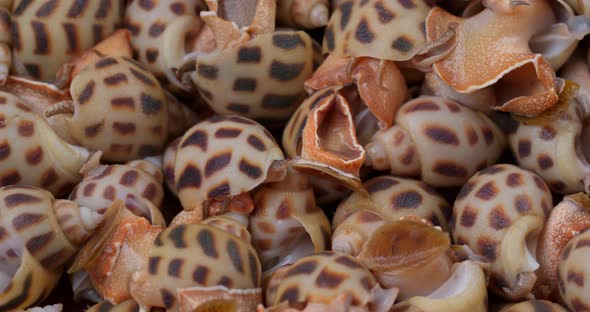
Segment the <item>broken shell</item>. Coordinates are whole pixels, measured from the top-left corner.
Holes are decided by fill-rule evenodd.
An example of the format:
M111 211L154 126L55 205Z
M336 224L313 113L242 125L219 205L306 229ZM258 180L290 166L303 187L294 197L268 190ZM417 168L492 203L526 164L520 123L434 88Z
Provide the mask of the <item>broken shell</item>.
M405 311L418 312L469 312L474 311L483 312L487 311L487 292L486 288L487 280L486 275L480 264L472 261L464 261L454 265L452 274L446 282L433 292L425 296L416 296L397 304L393 307L392 311L397 312Z
M283 31L260 35L242 45L217 51L197 57L195 70L190 73L190 77L203 98L217 114L239 114L253 119L276 120L284 120L290 116L305 97L303 82L311 76L313 71L313 46L312 39L304 32Z
M395 125L388 129L378 131L373 137L370 143L366 145L367 157L365 164L379 170L389 170L394 175L410 177L420 176L420 179L430 185L440 187L459 186L464 184L475 172L495 163L505 146L505 138L499 128L487 117L483 114L462 106L452 101L437 97L420 97L404 104L398 113Z
M434 59L433 69L440 78L457 92L468 93L493 85L499 90L497 99L498 109L526 116L535 116L551 108L557 104L561 86L550 64L542 55L532 53L527 45L533 35L551 26L556 20L548 1L536 0L511 2L500 0L484 1L485 9L472 17L464 18L456 17L437 7L431 10L426 21L426 29L428 41L446 40L445 36L451 28L457 47Z
M12 24L11 31L13 38L14 63L22 64L27 74L37 79L47 81L54 78L61 65L67 62L71 57L75 56L99 42L114 31L116 26L121 22L124 8L123 3L111 3L100 1L92 1L83 6L78 2L73 0L52 2L40 1L19 1L13 8L11 16Z
M331 233L329 220L320 208L316 206L315 197L307 176L290 168L284 181L265 184L254 196L255 209L250 217L250 223L249 230L253 239L253 244L259 255L263 270L263 278L269 276L278 267L295 262L299 259L312 253L329 249Z
M130 298L128 286L132 273L138 271L148 260L148 253L156 236L164 229L163 217L152 215L151 222L144 218L136 216L126 209L123 209L123 202L117 199L107 210L104 214L104 220L103 224L79 252L67 273L74 273L84 270L87 274L92 287L102 298L116 304Z
M107 301L104 301L100 303L96 304L89 308L86 312L134 312L139 311L139 306L134 300L130 299L115 305Z
M324 35L323 51L337 56L368 56L378 59L397 61L406 61L412 58L427 42L423 31L423 23L430 9L428 1L420 0L410 2L390 0L381 1L370 0L365 2L353 1L340 1L330 19Z
M355 84L362 101L379 122L381 128L391 127L399 107L408 96L408 92L405 80L401 72L393 61L374 59L376 58L362 57L355 58L347 57L336 57L329 55L319 68L315 71L312 77L305 82L305 88L310 93L329 87L341 87L351 84Z
M489 167L477 173L465 184L458 195L454 205L451 224L454 241L461 245L468 245L475 253L484 257L491 263L492 274L491 279L491 289L500 295L512 299L525 298L529 296L537 277L535 273L539 266L535 256L540 232L547 215L552 207L552 197L547 185L536 175L512 165L502 164Z
M25 308L44 299L50 292L57 282L64 266L77 251L81 243L88 239L102 219L99 215L86 208L66 200L56 200L50 192L30 186L9 186L0 188L0 195L1 200L0 211L1 216L0 227L4 239L0 245L0 261L2 265L0 273L0 309L5 310L11 310L17 308Z
M553 118L535 120L519 119L507 120L505 130L508 136L512 151L520 166L536 173L546 181L552 191L562 194L569 194L584 191L584 185L583 181L586 176L590 176L589 153L584 147L584 142L590 134L586 129L590 114L590 103L578 96L577 99L566 95L574 87L571 82L567 82L562 97L566 101L564 110L555 114Z
M195 286L209 287L218 286L224 286L230 289L250 289L259 287L261 273L260 264L255 250L251 245L234 235L211 225L200 224L172 225L156 237L148 256L148 261L143 265L141 270L134 273L129 288L131 295L143 308L156 307L164 307L168 309L178 309L177 290Z
M425 74L424 82L422 83L421 94L426 95L431 95L441 97L461 104L474 110L489 114L496 102L496 96L492 87L487 87L471 93L460 93L456 91L450 86L443 81L441 79L436 73L430 71Z
M350 297L351 308L368 309L378 312L389 311L396 298L397 289L386 289L382 288L368 269L351 256L337 252L327 251L305 257L290 265L284 267L275 272L271 278L266 293L266 304L270 307L286 302L290 304L319 304L327 306L340 296Z
M504 308L499 312L535 312L539 311L554 312L566 312L568 311L558 304L549 301L541 300L530 300L519 303L510 305L510 306Z
M590 272L587 265L587 260L589 256L590 235L590 231L586 230L569 241L562 254L558 269L558 282L561 298L572 311L582 311L590 309L590 284L586 283L590 277Z
M324 96L317 98L316 106L311 110L302 133L301 154L302 158L323 164L351 178L358 179L359 175L359 171L365 159L365 152L358 142L354 123L348 101L344 96L332 90L328 90Z
M145 205L140 199L148 200L156 207L160 207L162 203L164 195L162 170L146 160L136 160L125 165L98 165L93 168L87 165L84 169L84 178L70 194L69 199L98 213L102 214L117 200L121 200L125 203L125 207L136 215L141 217L150 218L152 211L151 206ZM155 174L150 173L151 168ZM141 169L142 164L146 169Z
M83 178L78 172L88 159L90 154L86 149L66 143L53 131L45 120L20 99L7 93L0 91L0 121L0 138L0 186L19 184L41 187L58 196L68 193Z
M215 116L197 124L186 132L179 144L175 164L175 185L184 210L192 210L200 206L206 201L213 199L217 200L234 196L248 192L263 183L281 180L285 176L284 159L282 152L268 131L254 121L239 116Z
M277 22L282 25L298 28L316 28L325 26L328 22L330 12L328 7L329 5L329 0L278 0L276 10L277 18Z
M566 196L559 204L552 209L541 233L537 250L537 258L541 268L537 271L538 279L535 288L535 295L539 298L544 298L558 301L559 297L557 285L558 281L558 264L566 245L570 240L581 232L590 227L590 200L587 195L578 192L578 194Z
M168 120L167 101L159 82L148 72L133 61L122 57L108 57L100 60L92 66L88 66L73 79L70 90L73 101L69 101L58 103L47 109L46 116L52 116L58 114L66 114L66 125L75 139L86 147L103 151L105 160L122 162L153 155L160 153L167 138Z
M131 1L125 12L125 25L131 33L131 42L138 55L138 60L157 77L162 79L174 90L186 90L178 80L174 72L180 65L185 56L194 50L195 41L207 31L203 22L199 15L201 11L206 10L205 1L201 0L186 0L178 1L164 0L155 2ZM201 52L209 52L214 48L213 44L198 47Z

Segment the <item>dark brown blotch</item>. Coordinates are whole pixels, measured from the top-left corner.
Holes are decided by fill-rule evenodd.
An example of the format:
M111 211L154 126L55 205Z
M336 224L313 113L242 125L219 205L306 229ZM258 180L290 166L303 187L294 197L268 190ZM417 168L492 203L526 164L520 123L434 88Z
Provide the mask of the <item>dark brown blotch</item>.
M525 213L526 212L532 208L532 203L530 198L526 195L522 194L515 197L514 201L514 205L517 211L521 213Z
M400 183L398 180L391 178L384 177L381 177L373 179L365 186L368 192L372 194L381 191L389 189L391 187L396 185Z
M230 186L228 182L222 182L222 183L212 189L208 192L208 197L211 198L219 197L228 196L230 192Z
M206 285L207 283L208 276L209 272L209 270L206 266L199 265L193 272L192 277L195 282L201 285Z
M289 64L274 60L271 64L270 71L270 77L277 80L284 82L292 80L296 78L300 75L306 65L302 63Z
M224 128L220 128L214 133L214 137L222 139L227 138L235 138L239 136L242 132L242 129L236 128L222 127Z
M257 85L257 80L254 78L236 78L233 85L232 90L238 92L252 92L256 91Z
M149 36L154 37L158 37L164 32L166 28L166 24L158 22L155 22L149 27L148 32Z
M387 8L384 6L382 1L377 1L374 5L381 23L385 24L389 22L395 18L395 13L391 11Z
M113 126L112 126L115 131L116 132L122 135L132 134L136 132L136 127L135 123L131 122L113 122Z
M243 262L241 257L239 245L232 239L228 239L227 242L226 247L226 251L230 259L235 270L241 273L244 273L244 267Z
M263 141L258 138L257 136L253 135L249 135L247 139L247 143L252 147L257 150L261 152L264 152L266 149L266 147Z
M506 178L506 184L510 187L515 187L522 186L524 183L522 175L519 173L510 173Z
M79 95L77 99L78 99L78 104L83 105L87 103L88 101L92 97L95 87L95 82L93 81L89 81L86 85L82 91Z
M470 206L466 206L463 211L460 217L459 221L462 226L467 227L471 227L476 223L478 215L478 211Z
M332 271L327 268L324 268L317 277L315 281L316 286L323 288L327 288L334 289L338 287L345 280L350 276L343 272L341 273Z
M364 18L358 23L355 33L355 39L361 43L367 44L371 43L374 39L375 38L374 34L370 31L369 25L366 19Z
M176 259L171 260L168 266L168 275L174 277L178 278L181 276L183 263L184 263L184 260L179 258L174 258Z
M413 46L411 39L404 36L400 36L394 40L391 46L393 50L394 49L397 50L403 53L406 53L412 50Z
M478 189L475 195L478 198L484 200L490 200L497 196L499 192L499 190L496 186L494 181L486 182L483 186Z
M496 206L491 212L489 216L489 223L492 228L496 230L501 230L509 226L511 222L510 223L510 219L506 214L502 206Z
M546 170L551 168L554 166L554 162L550 155L544 154L540 154L537 159L539 167L543 170Z
M529 156L530 156L531 152L532 145L530 140L526 139L520 139L518 142L518 144L517 149L519 158L525 158Z
M497 244L493 239L486 237L480 237L477 241L477 247L476 249L479 254L483 256L487 259L492 262L495 261L496 257L496 252Z
M141 101L142 111L146 114L150 115L151 114L155 114L161 111L162 107L163 106L161 101L155 98L148 94L142 92L141 97Z
M338 8L341 14L340 19L340 29L343 30L345 29L349 22L353 6L353 1L348 1L340 4Z
M126 83L129 81L128 80L125 74L121 73L118 73L111 75L104 78L103 80L106 86L113 86L117 85L121 83Z
M18 122L17 129L20 136L27 137L31 137L34 133L34 125L33 121L27 120L22 120Z
M447 144L449 145L458 146L460 143L459 139L455 132L451 129L442 126L434 125L428 125L423 128L424 134L432 140L437 143Z
M176 184L177 190L181 190L188 187L197 188L201 188L202 178L200 170L196 167L192 165L188 165L184 169L180 175Z
M154 257L150 257L148 261L148 273L152 275L157 275L158 273L158 268L162 258L158 256L152 256Z
M250 178L253 179L257 179L261 177L263 172L261 168L255 164L251 163L246 159L242 158L240 161L239 166L239 170L244 174Z
M437 173L448 177L463 178L467 177L468 173L467 169L460 165L452 161L439 161L433 166L433 171Z
M6 196L4 199L5 204L7 208L13 208L17 206L25 204L28 205L37 203L41 202L41 199L37 197L24 193L14 193L16 194L11 194Z
M182 144L182 148L192 145L199 147L203 152L207 151L208 144L208 140L207 133L201 130L196 130L187 137Z
M392 201L394 209L414 209L418 208L422 204L423 196L419 193L410 189L409 191L405 191L400 193L394 197Z
M208 229L202 229L197 236L197 241L203 253L207 256L213 258L218 258L218 252L216 248L214 233Z
M12 221L12 223L16 231L20 231L24 230L41 222L47 219L47 215L43 214L23 213L15 217Z
M231 161L232 155L231 151L227 153L221 154L213 157L208 160L205 166L205 177L209 177L216 173L217 172L225 168Z
M289 34L277 33L279 34L274 34L272 38L273 42L273 46L277 47L284 50L291 50L296 48L299 46L305 47L305 44L300 35L296 33L294 34Z

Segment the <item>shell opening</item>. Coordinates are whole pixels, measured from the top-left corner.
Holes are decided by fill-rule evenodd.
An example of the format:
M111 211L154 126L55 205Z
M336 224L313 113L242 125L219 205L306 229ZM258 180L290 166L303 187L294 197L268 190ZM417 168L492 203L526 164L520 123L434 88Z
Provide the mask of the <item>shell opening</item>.
M458 295L465 291L470 285L470 270L469 266L463 265L458 265L456 270L446 282L436 290L427 296L428 298L435 299L440 299L453 297Z

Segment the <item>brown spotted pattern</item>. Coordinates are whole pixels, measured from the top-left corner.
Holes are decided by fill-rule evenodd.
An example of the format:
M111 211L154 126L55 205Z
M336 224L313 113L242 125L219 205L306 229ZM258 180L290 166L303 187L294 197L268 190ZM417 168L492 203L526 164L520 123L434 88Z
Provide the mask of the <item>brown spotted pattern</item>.
M186 132L179 144L174 168L175 186L180 200L185 210L192 210L208 199L233 196L250 191L265 181L269 169L273 162L284 158L280 149L268 131L252 120L236 116L214 116L194 126Z
M56 201L52 194L42 189L26 186L9 186L0 188L0 232L4 233L1 239L4 243L0 243L0 260L9 259L14 252L13 248L17 248L16 254L20 254L24 248L39 262L48 269L55 270L65 263L77 250L76 245L71 240L70 233L78 231L73 227L82 227L79 223L74 222L75 216L68 210L66 214L57 209L70 208L61 204L56 206ZM11 239L16 245L7 243Z
M565 248L571 251L563 253L559 263L558 284L561 296L569 308L573 311L590 311L590 269L588 266L588 258L590 255L590 231L586 230L569 241Z
M324 34L323 51L334 55L345 56L368 56L379 59L384 59L396 61L404 61L410 59L424 46L426 41L423 23L430 9L429 1L421 0L404 1L396 0L370 0L360 1L346 0L339 3L332 15ZM406 3L413 3L407 6Z
M49 191L57 196L65 195L83 178L78 172L87 160L88 152L84 149L67 144L54 132L43 118L35 113L20 99L8 93L0 92L0 186L18 184L36 186Z
M396 117L396 125L388 129L378 131L366 147L367 153L371 166L379 170L389 170L393 175L414 177L418 176L429 185L439 187L462 186L475 172L495 163L506 145L505 138L499 128L486 116L469 108L461 106L452 101L437 97L424 96L405 103L401 108Z
M174 225L166 229L157 236L149 253L146 265L142 270L134 275L130 286L131 294L136 301L143 305L158 307L164 307L168 309L177 307L176 289L197 286L205 287L222 285L232 289L246 289L260 287L261 277L261 267L255 250L250 244L234 235L211 225L199 224L189 224L185 225Z
M73 137L81 144L89 148L103 151L103 160L122 162L154 155L161 153L168 133L161 129L167 129L168 117L167 100L161 86L154 76L133 61L122 57L113 57L109 66L97 68L98 63L87 67L73 79L70 90L75 106L75 113L66 118L67 125Z
M201 95L213 110L219 114L236 114L255 119L264 119L283 120L289 118L305 97L303 82L311 76L313 69L313 48L312 39L304 32L282 32L260 35L242 45L211 53L198 58L196 62L196 69L191 77Z
M282 181L263 185L253 198L256 208L249 220L249 231L252 236L253 245L259 254L263 269L263 274L268 274L281 265L289 264L310 253L328 250L330 245L331 230L329 221L325 214L316 204L315 197L307 176L290 170L286 179Z
M123 2L111 0L63 0L59 1L51 0L32 1L28 0L16 0L12 6L11 23L12 46L15 57L15 62L21 63L30 75L37 79L48 81L54 80L58 69L72 57L93 46L112 33L122 20L123 10Z
M133 164L123 165L118 165L100 166L86 175L82 181L75 188L70 195L69 199L76 202L81 206L87 207L102 214L115 200L123 200L127 209L139 216L150 218L150 209L143 200L149 201L156 207L160 207L164 196L164 191L162 183L161 169L150 163L160 175L154 175L144 169L139 168L136 160Z
M266 306L272 306L283 302L296 303L329 303L338 296L345 294L351 296L351 307L366 308L375 303L371 292L376 288L380 287L372 273L354 258L348 255L337 252L327 251L328 252L317 253L300 259L294 263L278 271L271 277L266 293Z
M522 274L530 271L522 268L516 259L526 259L526 248L522 248L511 257L503 257L501 252L504 244L518 246L526 246L525 238L529 235L533 237L539 233L552 205L552 197L548 188L538 176L515 166L506 164L492 166L480 171L467 181L459 193L455 202L451 219L451 226L453 237L456 243L468 245L475 253L483 257L492 264L492 285L495 281L505 283L504 288L509 289L515 288L518 276L507 273ZM519 231L526 231L527 235L521 236Z
M332 224L334 231L332 241L334 246L342 244L353 246L353 250L349 250L353 255L357 255L366 241L354 240L355 236L350 233L358 231L365 234L371 231L384 222L394 222L406 217L420 217L445 230L449 230L448 222L451 212L451 208L445 199L438 194L430 187L421 181L389 176L379 176L366 181L364 186L368 193L368 197L360 192L355 192L341 202L335 212Z
M132 0L128 5L125 11L125 25L131 33L131 42L140 62L157 77L178 85L172 70L179 67L187 51L191 51L193 47L185 46L185 39L191 32L198 31L203 24L198 14L206 8L204 0L166 0L152 1ZM151 5L146 5L147 1Z
M525 123L521 121L511 120L516 124L507 133L511 149L520 167L533 171L543 178L553 192L561 194L569 194L584 191L583 178L590 174L589 155L582 149L577 147L586 143L588 132L584 132L581 111L572 104L567 111L562 112L558 118L540 123Z
M175 179L174 172L175 168L175 163L178 146L182 138L183 137L179 137L171 142L167 147L164 153L163 158L163 166L164 180L168 190L175 194L176 194Z

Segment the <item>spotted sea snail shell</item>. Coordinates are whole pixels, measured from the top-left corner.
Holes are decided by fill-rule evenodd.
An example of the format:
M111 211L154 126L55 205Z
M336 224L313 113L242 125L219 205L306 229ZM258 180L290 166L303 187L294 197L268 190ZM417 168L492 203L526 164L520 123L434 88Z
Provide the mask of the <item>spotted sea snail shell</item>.
M133 274L129 287L132 297L143 307L164 307L168 309L174 309L178 308L177 290L197 286L205 288L223 286L228 289L255 289L260 286L261 268L255 249L247 242L234 235L219 228L205 224L182 224L172 226L166 229L157 236L149 253L148 260L144 265L141 270ZM261 291L257 294L261 303Z
M327 251L302 258L290 265L281 268L273 274L266 291L266 306L271 307L286 302L292 305L303 303L308 304L318 304L325 309L334 301L338 301L338 297L343 296L348 299L351 308L367 309L370 307L372 311L380 312L389 310L395 300L397 293L396 289L383 289L369 270L351 256L337 252Z
M568 242L577 235L590 227L590 200L588 195L581 193L565 196L561 202L552 209L546 221L540 236L537 248L537 257L540 267L536 273L538 277L534 291L535 297L555 301L559 300L558 277L558 265Z
M125 25L131 33L131 40L134 50L137 51L138 59L145 67L157 77L165 81L172 90L182 90L186 91L176 77L174 72L180 65L186 54L195 50L194 43L206 30L203 22L199 15L200 12L206 9L205 0L190 0L174 1L168 0L153 2L154 1L130 1L125 11ZM204 52L208 52L215 47L214 43L199 47Z
M539 267L536 257L536 248L543 225L552 206L552 197L547 185L536 175L512 165L502 164L489 167L477 173L463 186L454 204L451 224L454 241L458 244L466 244L476 253L491 263L491 288L497 293L508 298L524 298L529 295L537 278L535 272Z
M125 203L125 207L135 214L142 217L149 218L151 214L150 207L145 205L140 199L145 199L149 201L156 207L160 207L162 203L164 195L162 170L156 165L146 160L136 160L126 164L100 165L100 164L91 169L89 165L85 166L84 178L70 194L69 199L98 213L102 214L117 200L123 200Z
M66 143L54 132L46 121L21 99L10 94L0 91L0 137L4 138L0 140L0 186L19 184L41 187L60 197L70 191L82 178L79 171L89 158L90 154L86 149Z
M122 57L106 57L87 67L74 77L70 89L72 101L67 101L56 104L47 110L46 115L51 116L58 114L65 114L65 123L71 134L77 142L91 149L103 151L103 158L107 161L123 162L161 153L168 135L168 119L167 100L163 90L159 83L152 74L148 72L133 61Z
M175 186L182 205L185 210L192 210L200 207L206 201L234 197L241 194L245 194L264 182L277 181L283 179L286 172L281 164L285 160L282 152L268 131L252 120L236 116L215 116L197 124L187 131L180 142L176 157L174 174L175 178Z
M253 199L256 207L250 217L249 230L252 236L253 244L259 255L263 270L263 277L269 276L276 268L293 262L314 252L319 252L329 249L331 232L329 220L321 209L316 204L313 190L306 175L290 169L286 177L283 181L265 184L254 194Z
M332 14L324 35L323 46L323 52L339 56L367 56L378 59L397 61L406 61L413 57L424 45L426 41L422 24L429 12L430 8L426 1L421 0L409 2L390 0L382 1L370 0L365 2L353 1L340 1Z
M15 1L10 15L12 23L11 31L14 56L13 62L21 65L26 69L26 73L36 79L47 81L54 79L59 68L71 58L96 44L114 31L116 26L121 22L124 8L122 2L112 1L88 1L82 4L78 1L68 0L66 1Z
M242 45L212 52L197 58L195 71L190 73L190 77L202 97L217 114L238 114L252 119L269 120L285 120L293 113L304 98L303 82L311 76L313 71L313 59L314 55L312 39L305 32L284 31L260 35Z
M7 310L19 308L25 308L43 299L49 294L57 282L64 266L90 236L102 219L99 215L84 207L80 207L76 203L66 200L56 200L51 193L41 189L29 186L8 186L0 188L0 213L2 217L0 227L0 231L3 235L0 245L0 259L3 263L3 267L0 273L0 309Z
M386 223L394 222L410 217L417 217L427 220L436 226L440 226L443 230L448 231L448 219L452 210L447 202L431 188L421 181L385 176L380 176L368 180L364 185L368 192L368 196L356 191L340 203L335 212L332 222L334 233L332 237L332 249L356 256L365 248L367 242L378 227Z
M562 299L572 311L583 311L590 308L590 287L587 282L590 278L590 272L586 264L588 258L590 247L590 231L586 230L571 240L569 242L563 252L559 263L558 280L559 290Z
M134 312L139 311L139 306L134 300L130 299L115 305L107 301L105 301L96 304L90 307L86 312Z
M378 131L366 146L367 154L366 165L378 170L389 170L393 175L409 177L418 177L429 185L439 187L459 186L464 184L475 172L495 163L505 146L505 138L499 128L487 117L483 114L462 106L455 102L438 97L420 97L403 104L396 118L396 124L391 128Z

